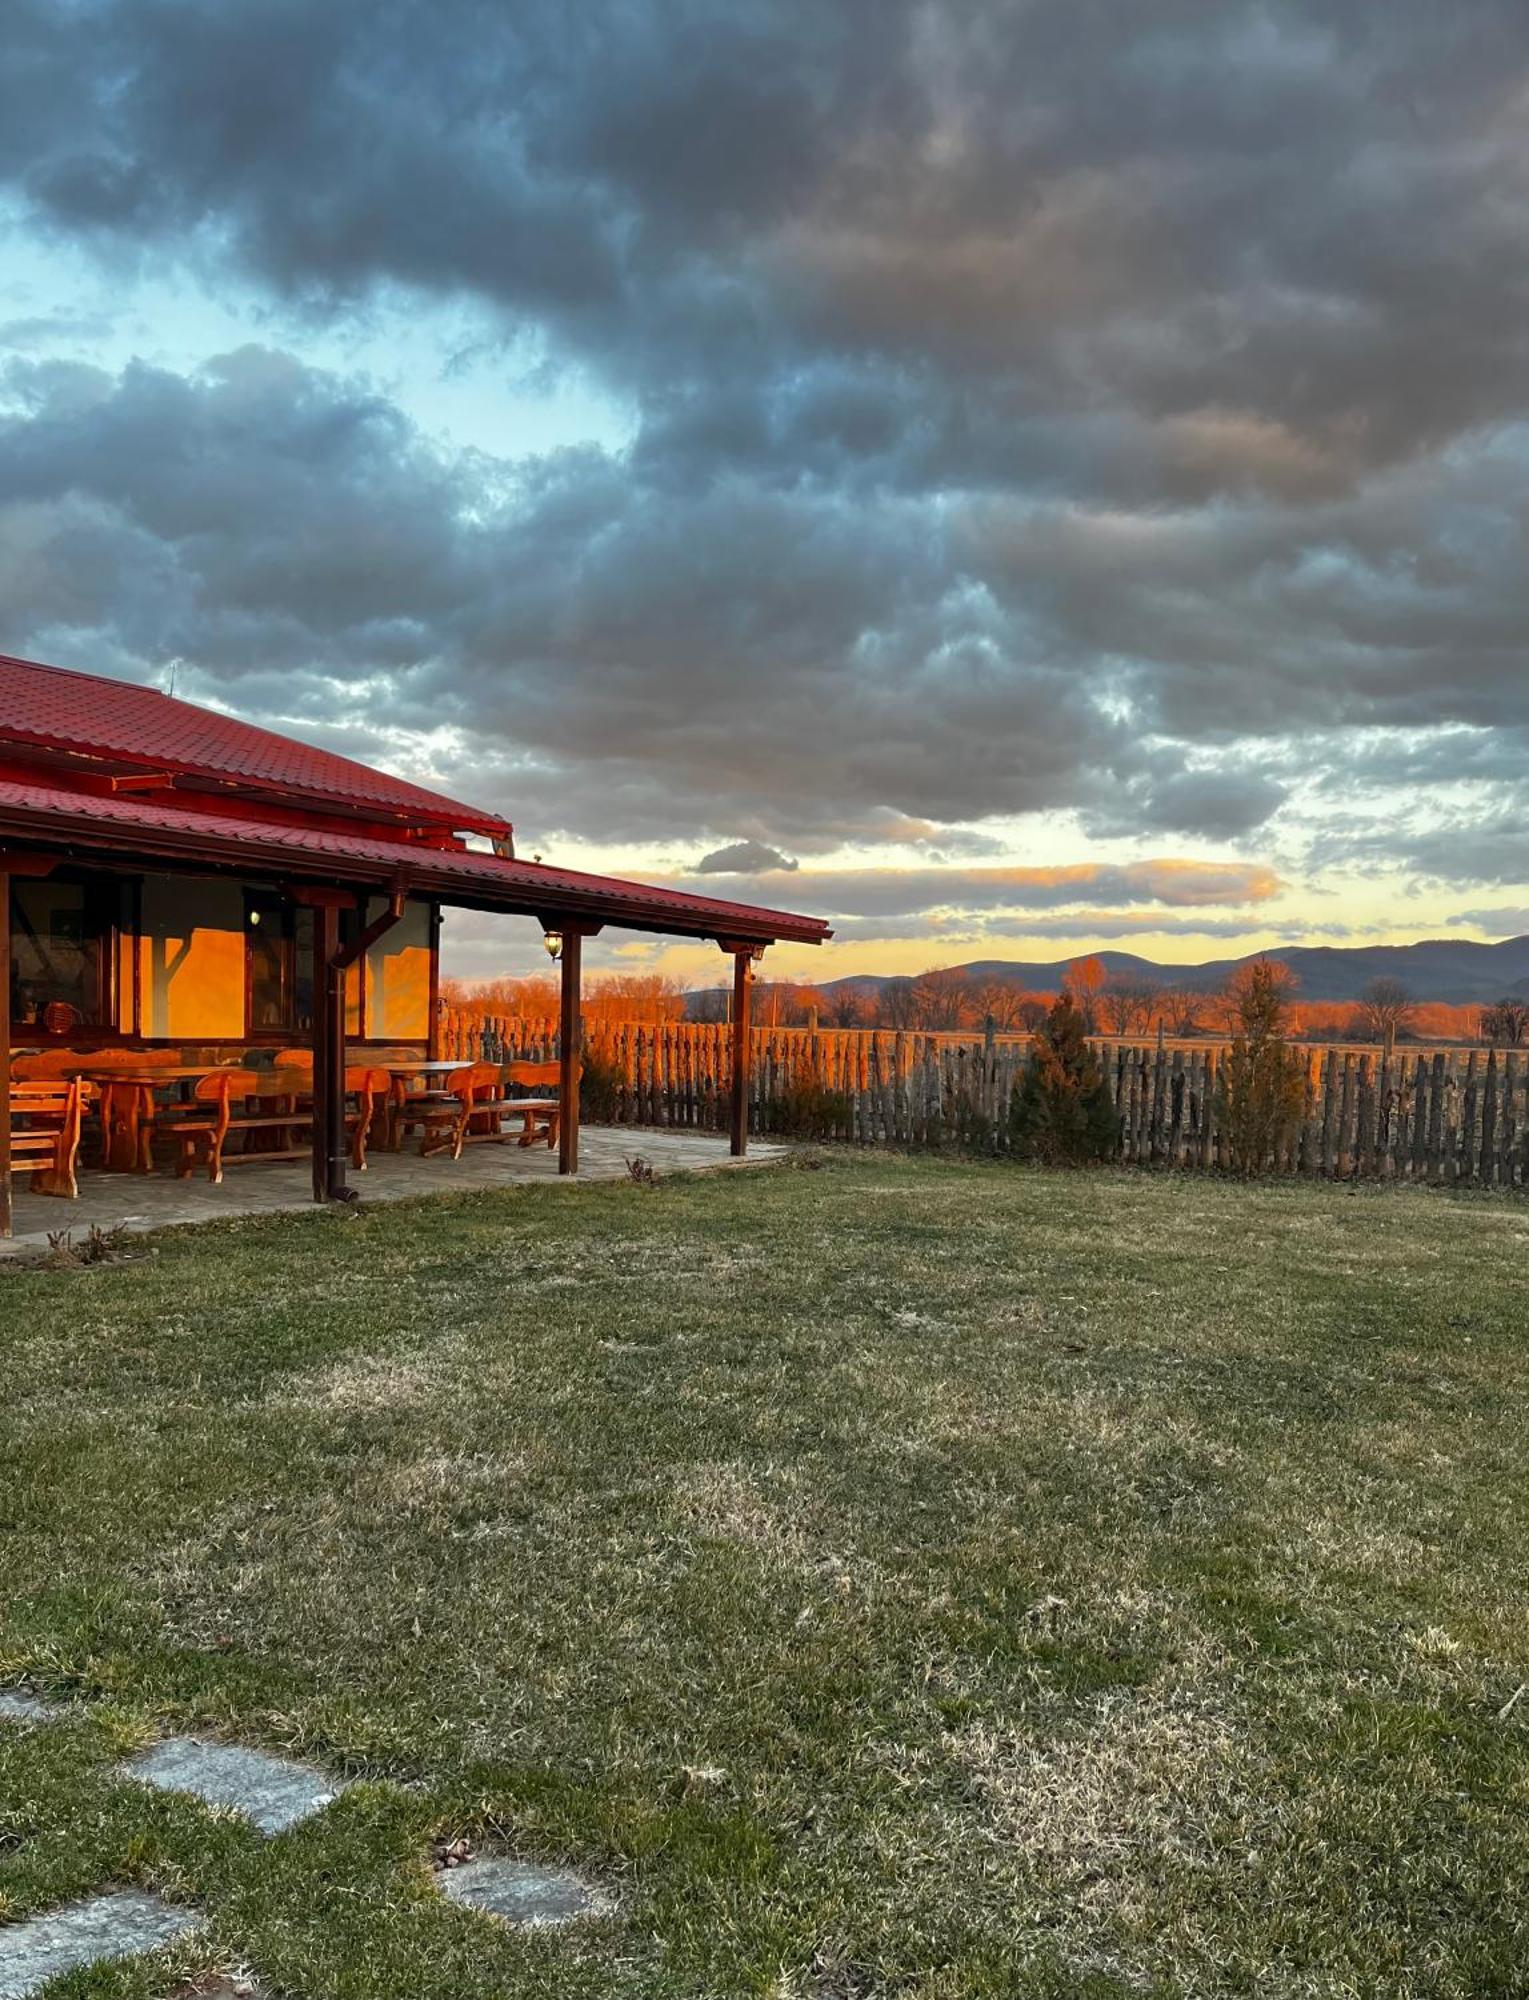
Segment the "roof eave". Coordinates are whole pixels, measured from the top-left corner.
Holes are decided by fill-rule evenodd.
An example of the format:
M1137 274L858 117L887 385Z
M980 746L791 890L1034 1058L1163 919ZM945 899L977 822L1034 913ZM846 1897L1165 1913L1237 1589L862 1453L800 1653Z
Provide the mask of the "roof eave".
M686 896L683 906L653 907L640 885L559 875L541 888L524 864L508 863L502 892L481 880L463 879L435 859L435 851L424 847L392 860L333 852L318 855L279 841L261 841L258 836L221 834L214 823L187 828L119 826L77 815L0 804L0 835L87 853L221 865L296 880L342 881L362 888L397 885L456 907L558 920L578 920L659 934L734 941L752 946L786 942L821 944L833 934L828 924L815 918Z

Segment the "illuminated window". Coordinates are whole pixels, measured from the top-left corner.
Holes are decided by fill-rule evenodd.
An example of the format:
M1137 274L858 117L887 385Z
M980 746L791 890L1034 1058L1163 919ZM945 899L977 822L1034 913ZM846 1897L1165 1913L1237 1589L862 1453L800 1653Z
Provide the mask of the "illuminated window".
M189 877L149 876L142 883L136 966L131 968L136 988L138 1031L149 1038L239 1039L245 1032L245 907L241 889L236 882Z
M392 1041L427 1040L429 1033L429 1011L431 976L431 905L422 901L407 901L398 922L385 931L367 952L367 1035L371 1040ZM374 920L388 907L384 899L370 899L367 911L367 922Z

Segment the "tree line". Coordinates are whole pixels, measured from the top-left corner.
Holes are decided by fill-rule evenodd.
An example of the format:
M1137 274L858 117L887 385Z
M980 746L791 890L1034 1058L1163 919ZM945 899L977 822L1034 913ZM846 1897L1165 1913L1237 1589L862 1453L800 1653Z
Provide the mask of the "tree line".
M761 1026L899 1030L924 1033L982 1031L990 1018L999 1033L1037 1033L1058 996L1031 992L1000 978L939 969L874 985L846 982L824 989L800 983L759 981L753 1000L753 1021ZM1421 1039L1529 1046L1529 998L1509 996L1486 1008L1419 1001L1400 980L1382 977L1369 982L1355 1003L1301 1002L1294 977L1280 960L1271 960L1285 985L1284 1026L1294 1038L1389 1044ZM1108 972L1099 958L1074 960L1064 974L1063 989L1073 999L1086 1035L1231 1038L1241 1023L1242 966L1215 992L1142 976ZM725 1020L729 996L720 991L690 995L689 1019Z
M802 982L758 980L750 1008L755 1026L901 1030L907 1032L981 1032L990 1018L999 1033L1037 1033L1058 997L1029 992L1009 981L942 968L876 985L844 981L826 989ZM1481 1042L1507 1047L1529 1046L1529 997L1507 996L1485 1008L1422 1003L1396 978L1376 978L1354 1003L1303 1003L1283 962L1271 960L1284 978L1284 1027L1295 1038L1390 1044L1410 1040ZM1109 973L1098 958L1085 956L1068 967L1063 981L1087 1035L1229 1039L1240 1024L1240 969L1215 993L1141 976ZM732 997L726 987L688 991L671 976L613 973L595 974L584 983L586 1017L656 1024L684 1020L725 1021ZM554 974L480 982L442 981L442 1001L471 1013L551 1019L558 1010L558 983Z

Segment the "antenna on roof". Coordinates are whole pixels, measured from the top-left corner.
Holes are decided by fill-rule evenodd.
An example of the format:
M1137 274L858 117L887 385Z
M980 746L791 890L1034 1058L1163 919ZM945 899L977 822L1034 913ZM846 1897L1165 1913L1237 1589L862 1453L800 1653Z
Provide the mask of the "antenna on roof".
M164 690L169 696L174 697L177 668L183 663L183 656L175 656L169 661L167 669L168 687Z

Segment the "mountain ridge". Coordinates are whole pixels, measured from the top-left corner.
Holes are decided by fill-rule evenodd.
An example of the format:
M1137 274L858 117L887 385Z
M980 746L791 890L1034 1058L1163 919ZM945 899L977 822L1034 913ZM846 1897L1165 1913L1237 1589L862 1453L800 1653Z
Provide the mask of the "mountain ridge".
M1297 946L1186 965L1157 962L1130 952L1106 950L1049 961L985 959L931 969L954 971L979 980L999 980L1038 994L1059 992L1066 969L1084 956L1098 959L1109 976L1138 978L1197 992L1216 992L1237 967L1263 955L1280 960L1297 977L1299 997L1312 1002L1357 1002L1368 983L1379 978L1399 979L1417 1002L1486 1006L1508 995L1529 996L1529 934L1491 943L1459 939L1427 939L1404 945L1353 946ZM825 993L849 987L880 990L902 975L852 975L823 983Z

